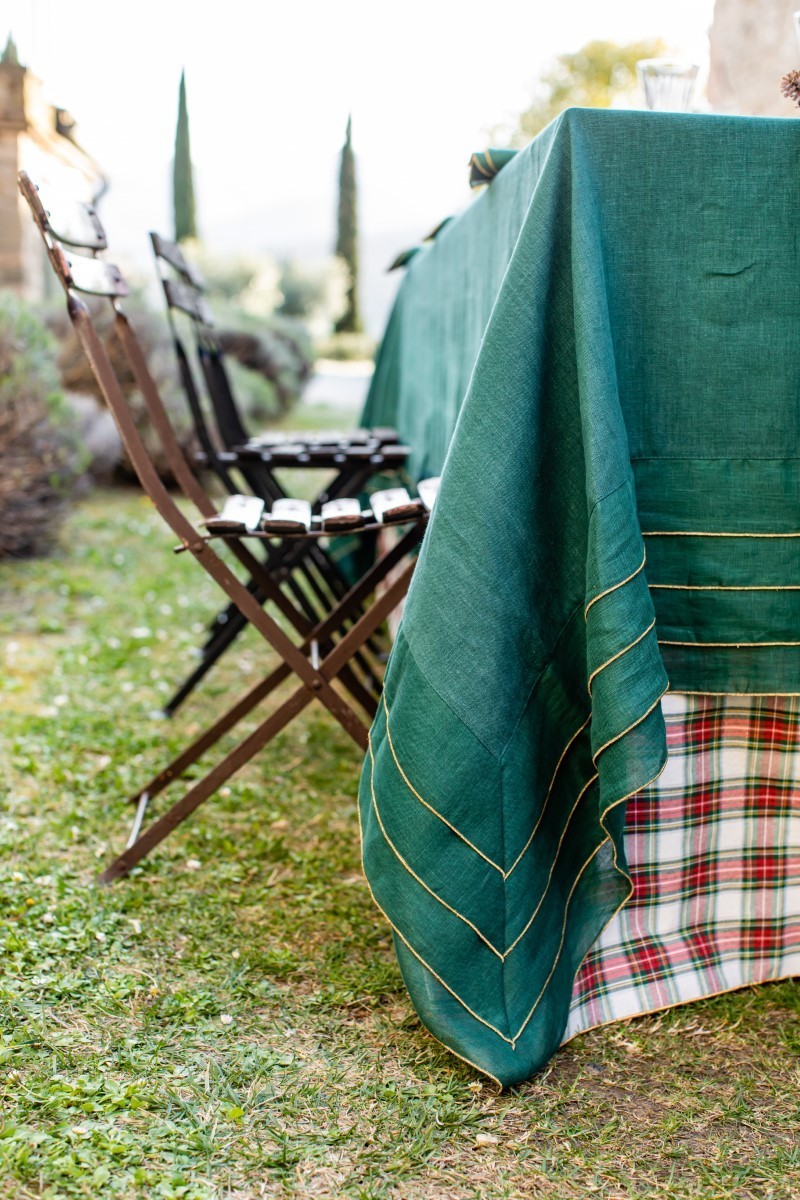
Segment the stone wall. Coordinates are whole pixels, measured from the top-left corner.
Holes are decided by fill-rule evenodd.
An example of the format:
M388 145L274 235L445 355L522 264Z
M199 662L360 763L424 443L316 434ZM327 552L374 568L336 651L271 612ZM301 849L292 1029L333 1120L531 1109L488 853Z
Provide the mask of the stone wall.
M81 199L91 199L101 187L102 176L97 164L74 141L57 131L57 110L44 101L41 82L29 70L15 62L0 61L0 287L12 290L30 300L40 300L49 292L50 270L46 263L44 249L27 208L18 191L17 174L26 169L36 182Z
M708 84L708 98L712 108L718 112L791 117L800 115L800 110L780 94L780 80L789 70L800 67L800 52L794 30L793 12L800 8L800 0L716 0L710 36L710 70Z

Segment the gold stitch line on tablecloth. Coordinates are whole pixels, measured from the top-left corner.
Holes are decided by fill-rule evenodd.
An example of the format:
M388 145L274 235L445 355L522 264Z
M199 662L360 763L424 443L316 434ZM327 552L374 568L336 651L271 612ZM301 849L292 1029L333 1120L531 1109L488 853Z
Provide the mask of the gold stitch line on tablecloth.
M372 737L369 737L369 790L372 794L372 806L385 841L403 869L442 906L469 927L503 963L523 939L534 922L546 900L561 850L572 820L584 795L597 778L596 773L586 782L579 792L565 823L555 851L545 886L539 902L522 930L504 952L500 952L472 921L442 898L423 880L403 857L387 833L378 806L378 798L375 792L375 758L372 746Z
M513 1041L488 1021L483 1018L468 1005L425 960L414 948L402 932L394 923L378 902L367 877L367 882L373 901L393 931L400 939L409 951L429 973L465 1010L471 1016L487 1028L507 1044L514 1048Z
M370 782L373 805L381 831L388 845L406 871L440 904L473 930L492 952L504 962L530 929L548 894L559 853L571 821L581 799L590 785L598 779L597 772L587 781L579 793L566 821L553 857L545 888L533 913L514 942L501 953L494 946L469 919L442 899L417 875L395 847L385 829L378 810L374 784L374 756L370 735L369 746L371 762L371 773ZM602 752L645 720L660 702L668 687L640 718L601 747L593 756L594 766ZM607 808L600 820L602 825L605 814L621 801L616 801ZM616 847L614 847L615 869L617 869L616 858Z
M627 903L633 893L633 885L629 874L619 866L616 844L606 828L605 819L611 810L654 783L665 770L668 760L666 760L652 779L609 805L600 816L600 825L606 833L606 837L596 848L582 866L571 888L566 902L560 942L551 970L533 1006L522 1025L513 1038L514 1046L523 1033L538 1007L557 968L565 942L569 907L575 890L584 872L602 848L607 842L611 843L613 855L613 868L624 876L628 884L628 890L626 895L602 928L606 928Z
M595 603L622 587L636 577L644 568L646 561L646 551L641 563L633 572L624 579L606 589L591 599L584 609L585 620L589 611Z
M385 711L387 738L395 764L406 786L421 803L438 818L470 848L489 865L498 871L504 880L508 879L524 857L532 842L542 820L555 783L555 780L566 755L579 735L591 722L591 713L570 738L563 750L555 768L537 821L525 845L510 868L506 872L486 855L419 793L407 776L396 754L390 728L390 716L384 693L382 697Z
M710 591L800 591L800 584L796 585L709 585L667 584L651 583L647 585L652 590Z
M364 849L362 825L359 820L359 828L361 840L361 856L362 868L369 891L374 903L392 929L402 941L409 951L422 965L437 982L476 1020L494 1033L502 1040L508 1044L513 1045L512 1040L473 1010L438 974L413 947L401 930L397 927L377 900L364 865ZM371 765L374 769L374 757Z
M584 872L605 844L611 842L613 858L612 866L628 881L629 890L606 924L613 920L630 898L633 888L630 877L619 865L616 845L608 833L604 820L611 810L654 783L663 772L667 764L667 758L659 770L651 780L634 789L608 806L600 816L600 823L606 835L582 866L570 890L566 903L560 943L550 972L533 1006L516 1035L511 1039L472 1009L425 960L415 949L378 902L366 873L363 861L363 835L361 839L362 868L371 897L386 921L410 952L439 984L474 1018L515 1050L517 1041L530 1021L548 986L558 965L565 940L569 907L576 888ZM601 747L594 759L612 743L642 722L653 710L654 704L635 722L619 735ZM371 777L374 780L374 760L370 737ZM585 786L580 795L597 779L596 773ZM659 703L668 689L654 702Z
M800 532L734 532L657 530L653 531L643 531L641 537L709 537L732 538L769 539L792 538L800 538Z
M660 703L669 690L669 683L667 686L657 698L640 717L625 729L610 739L593 754L592 759L595 766L600 755L609 747L634 729L648 717Z
M470 165L475 167L488 179L492 179L492 173L485 169L481 163L478 154L476 153L471 156Z
M568 741L555 767L545 799L534 827L525 845L512 865L503 876L504 880L508 879L517 867L531 845L542 821L549 801L558 772L569 750L577 738L591 722L591 712L590 715Z
M588 692L590 697L592 696L592 682L601 672L611 665L639 643L655 628L656 621L655 616L650 625L633 641L615 654L599 667L595 669L589 677L587 685Z
M439 903L448 911L466 924L493 953L502 961L504 956L471 920L452 906L440 896L417 874L399 851L388 834L382 820L378 805L374 782L374 756L371 737L368 737L368 745L371 762L370 786L373 809L384 839L392 852L406 871Z
M549 892L558 857L573 818L581 800L588 789L598 778L597 773L590 777L581 789L568 816L553 855L549 872L541 897L530 917L519 934L504 952L500 952L470 920L438 895L410 866L391 841L380 816L374 784L374 755L370 738L369 744L371 767L370 783L373 808L382 834L387 844L404 869L440 904L469 927L503 963L507 959L529 931L540 911Z
M498 1078L485 1068L480 1066L455 1049L440 1037L439 1037L426 1027L428 1034L439 1044L467 1065L481 1074L485 1075L497 1085L499 1095L504 1089L502 1084Z
M547 879L540 899L532 914L517 937L505 951L501 958L505 961L528 932L539 912L547 896L556 866L558 857L572 819L582 798L588 789L599 778L596 772L585 784L579 793L566 821L554 853Z
M773 641L751 642L742 641L726 642L706 642L659 639L658 645L689 647L694 648L722 648L733 649L767 647L795 647L800 646L800 641Z
M390 729L388 707L384 690L382 694L382 700L385 713L387 740L393 760L402 779L406 786L420 803L442 822L461 840L490 866L503 875L503 868L496 863L458 829L442 814L420 794L410 781L400 763L396 753Z
M375 896L363 865L363 837L362 841L362 866L369 889L374 902L390 926L410 952L442 987L475 1019L489 1029L515 1050L515 1043L529 1021L554 973L563 945L566 929L566 919L570 902L577 884L586 868L606 842L610 840L608 834L583 865L570 891L565 910L565 922L562 928L562 937L553 967L535 1004L519 1032L514 1038L509 1038L487 1020L483 1018L464 1001L458 994L425 960L414 948L399 928L392 921L377 900ZM588 782L582 790L581 797L596 778L596 774ZM371 754L371 772L374 772L374 756ZM601 818L601 825L604 816L605 812ZM606 812L610 811L612 804Z
M555 850L545 886L539 901L531 916L515 940L504 952L500 952L472 921L442 898L417 874L395 846L384 825L380 813L374 783L374 755L370 736L369 741L369 750L371 762L370 773L370 785L373 808L382 834L387 844L404 869L440 904L469 927L503 963L521 941L532 925L547 897L559 854L573 817L584 794L598 777L596 773L586 782L577 797L564 825L560 838Z

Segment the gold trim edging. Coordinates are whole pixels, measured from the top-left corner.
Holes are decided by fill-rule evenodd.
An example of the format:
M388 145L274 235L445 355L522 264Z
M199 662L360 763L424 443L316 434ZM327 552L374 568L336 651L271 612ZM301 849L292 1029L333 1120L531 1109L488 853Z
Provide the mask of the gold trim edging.
M646 551L641 563L629 576L601 592L591 599L584 609L584 617L586 618L593 605L606 596L612 593L626 584L636 577L644 568L646 561Z
M705 642L658 639L658 645L677 646L695 648L722 648L731 649L769 647L800 647L800 641L730 642Z
M655 616L650 625L633 641L615 654L599 667L595 669L589 677L587 685L588 693L591 699L592 693L591 686L594 679L604 670L611 665L639 643L655 628L656 622Z
M410 781L400 763L395 750L390 728L388 707L384 690L381 697L385 714L387 739L391 754L400 775L407 788L424 807L440 820L475 853L487 862L487 864L503 875L503 869L482 851L420 794Z
M627 894L605 923L604 928L611 923L628 901L633 893L633 885L630 876L619 866L616 845L607 830L605 820L608 814L620 804L625 802L634 795L655 783L666 768L668 759L665 761L651 780L610 804L600 815L600 824L607 836L584 863L573 884L566 903L560 944L550 973L525 1021L514 1038L514 1043L520 1037L541 1001L557 967L564 946L569 908L574 891L585 870L606 842L611 842L613 856L613 868L626 879L628 886Z
M368 746L371 763L370 778L370 785L372 804L381 832L387 845L406 871L439 903L448 911L465 923L494 954L503 962L505 957L471 920L454 908L440 896L417 874L399 851L386 831L379 809L374 784L374 768L375 764L371 736L368 736Z
M625 1016L613 1017L586 1027L572 1034L560 1043L560 1048L568 1044L576 1038L593 1031L617 1023L621 1024L651 1016L690 1004L694 1004L745 989L800 978L799 972L791 972L759 980L753 980L692 997L675 1001L669 1004L642 1010Z
M800 591L800 585L709 585L663 584L651 583L647 585L652 590L710 591Z
M480 161L478 153L473 153L470 160L470 166L475 166L488 180L494 177L488 170L486 170Z
M520 932L511 944L502 953L494 945L470 919L456 909L435 892L413 869L394 844L385 827L379 809L374 780L374 755L370 736L369 741L370 767L370 787L372 804L379 827L386 843L401 865L416 882L435 900L459 920L463 921L496 956L504 963L527 933L538 915L548 894L561 849L568 832L572 820L581 800L588 789L598 778L597 772L588 779L579 792L566 820L554 853L545 885L536 907Z
M390 723L390 716L384 692L382 698L385 714L387 740L394 763L405 785L418 801L434 815L475 853L500 874L504 881L510 877L530 847L546 810L560 768L568 752L579 735L591 722L591 714L575 732L566 744L556 765L537 821L525 845L510 868L506 871L485 854L468 838L419 793L409 779L399 761L391 734Z
M657 531L643 531L641 537L706 537L763 539L800 538L800 532L735 532L655 530Z
M583 864L574 881L566 901L560 941L550 972L525 1020L516 1034L511 1039L473 1010L419 954L377 901L367 878L368 886L374 902L390 926L410 952L430 974L463 1008L471 1016L515 1050L517 1041L524 1031L541 1001L558 966L565 942L570 904L575 891L586 869L607 842L611 843L613 856L612 867L628 882L627 894L609 918L604 927L612 921L631 897L633 889L631 878L619 865L616 845L605 824L606 818L612 810L655 782L665 770L667 758L652 778L613 802L600 814L599 823L606 835ZM594 765L604 750L644 721L661 701L668 687L640 718L602 746L593 757ZM597 778L597 773L586 784L579 795L578 800ZM571 818L577 806L577 800L562 833L562 842ZM371 768L374 772L374 758L370 739ZM549 879L539 905L539 908L549 888ZM557 852L551 870L551 879L557 856ZM371 789L374 803L374 789L371 778ZM362 868L363 864L363 842L362 838ZM493 1078L490 1072L484 1072ZM467 918L462 918L468 924Z

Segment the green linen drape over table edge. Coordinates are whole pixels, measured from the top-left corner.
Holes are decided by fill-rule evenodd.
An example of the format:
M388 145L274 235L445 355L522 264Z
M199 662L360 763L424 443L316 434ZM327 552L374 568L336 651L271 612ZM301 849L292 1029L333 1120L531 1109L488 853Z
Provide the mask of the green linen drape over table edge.
M679 249L659 264L657 254L619 268L637 225L656 185L661 207L654 227L669 247L678 246L683 201L687 220L697 209L696 188L720 208L704 232L717 265L698 327L732 320L741 292L715 283L741 274L723 263L732 220L761 199L757 174L796 157L800 142L791 122L570 110L514 158L475 204L411 262L386 331L364 417L365 423L395 423L414 448L417 476L440 468L455 428L437 503L387 673L385 699L373 726L360 795L365 869L376 901L393 927L400 965L415 1006L431 1032L458 1055L505 1085L524 1080L543 1064L561 1041L576 969L600 931L629 894L622 835L626 799L659 775L667 758L660 699L668 685L663 658L673 655L680 688L691 690L691 666L659 645L638 508L660 508L649 457L630 445L632 358L639 343L623 324L637 324L624 283L655 323L635 335L644 340L663 324L665 339L684 340L700 386L702 350L662 302L663 279L691 290L694 281ZM761 690L779 668L777 643L755 642L766 650L749 677L727 648L714 653L711 679L723 690ZM750 535L754 514L720 512L719 520ZM761 523L780 539L791 535L767 504ZM764 606L733 614L740 626L763 620ZM727 445L699 461L713 471L717 457L740 462ZM764 285L784 282L770 257ZM685 533L702 538L687 508ZM721 360L708 378L722 380L728 367ZM653 292L637 294L637 269ZM674 521L665 500L665 535Z

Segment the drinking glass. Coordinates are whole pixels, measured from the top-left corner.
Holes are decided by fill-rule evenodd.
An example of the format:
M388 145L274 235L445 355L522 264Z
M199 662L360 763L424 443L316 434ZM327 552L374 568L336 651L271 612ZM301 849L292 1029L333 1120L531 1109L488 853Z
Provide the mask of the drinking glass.
M646 106L650 110L673 111L687 111L690 105L699 67L695 64L666 59L653 58L638 61L636 65L638 75L644 94Z

